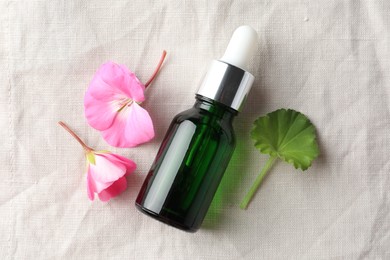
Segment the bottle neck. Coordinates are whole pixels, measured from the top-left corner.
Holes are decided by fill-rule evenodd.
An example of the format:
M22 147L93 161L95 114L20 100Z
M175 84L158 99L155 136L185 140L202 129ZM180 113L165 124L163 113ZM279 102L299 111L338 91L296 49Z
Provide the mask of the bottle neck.
M223 104L237 111L240 111L254 81L254 76L248 72L240 68L222 61L214 60L208 70L197 93L197 94L208 98L218 102L219 104Z
M196 101L194 105L194 108L200 109L205 111L218 117L227 120L232 121L234 117L239 113L235 110L231 108L213 100L198 94L196 96Z

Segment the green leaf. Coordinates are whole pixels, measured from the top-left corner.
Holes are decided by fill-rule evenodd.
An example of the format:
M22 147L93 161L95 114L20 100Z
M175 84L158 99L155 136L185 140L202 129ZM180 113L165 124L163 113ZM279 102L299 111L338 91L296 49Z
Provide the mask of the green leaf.
M312 162L319 154L318 143L317 145L315 128L308 118L301 113L290 109L280 109L265 115L267 116L260 117L254 122L254 126L251 132L251 136L255 143L255 147L260 150L261 153L268 154L271 156L276 156L289 163L293 164L295 168L305 170L310 167Z
M265 165L259 174L248 192L240 204L241 209L246 209L249 203L266 175L278 158L294 165L295 168L305 170L309 168L312 162L319 154L318 145L316 139L315 127L306 116L299 112L289 109L279 109L255 120L253 128L251 132L251 136L255 143L255 147L262 153L270 155Z

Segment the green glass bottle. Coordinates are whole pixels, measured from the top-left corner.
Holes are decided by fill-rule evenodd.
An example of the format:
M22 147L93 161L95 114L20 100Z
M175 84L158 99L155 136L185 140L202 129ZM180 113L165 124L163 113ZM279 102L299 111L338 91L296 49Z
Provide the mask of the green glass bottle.
M223 57L219 61L214 60L211 65L196 96L196 102L192 108L177 115L173 120L165 136L155 159L136 200L136 207L144 213L170 225L187 231L194 232L199 228L205 216L233 153L235 146L235 137L232 123L234 118L238 113L250 89L254 79L253 75L243 69L257 41L257 34L250 26L241 26L235 32Z

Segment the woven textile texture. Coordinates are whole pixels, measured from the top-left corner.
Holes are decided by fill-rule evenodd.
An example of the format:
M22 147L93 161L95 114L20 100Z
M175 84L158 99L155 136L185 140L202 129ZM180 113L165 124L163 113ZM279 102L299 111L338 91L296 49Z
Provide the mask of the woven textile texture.
M0 6L0 177L0 259L285 259L390 259L390 0L349 0L309 1L303 0L217 1L52 1L46 0L12 1L2 0ZM189 234L158 222L137 211L133 203L173 116L193 105L195 93L210 61L221 57L235 28L245 23L258 31L260 45L248 67L256 79L243 111L234 121L238 145L202 227L197 233ZM99 132L88 126L84 117L83 95L98 66L109 60L127 65L144 83L152 73L164 48L169 53L161 72L146 93L147 101L142 104L150 113L155 125L156 137L149 143L130 149L116 149L105 143ZM239 209L238 205L267 159L254 148L249 136L252 123L257 117L282 107L295 109L307 115L316 126L321 154L309 170L302 172L284 163L276 163L246 211ZM112 151L132 159L139 165L136 172L128 177L129 187L125 193L107 203L88 200L86 190L85 161L82 148L57 124L59 120L65 121L93 148Z

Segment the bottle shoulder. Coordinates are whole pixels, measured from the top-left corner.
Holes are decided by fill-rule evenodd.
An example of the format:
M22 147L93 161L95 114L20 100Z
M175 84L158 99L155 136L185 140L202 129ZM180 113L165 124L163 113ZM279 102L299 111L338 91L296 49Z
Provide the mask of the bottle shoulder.
M193 121L195 123L208 124L212 123L216 123L223 124L224 127L232 127L232 122L231 118L221 117L213 114L207 111L193 107L178 114L174 117L174 121L179 122L177 123L187 120Z
M231 118L221 117L215 115L204 110L193 107L178 114L174 118L172 122L174 124L180 124L186 121L191 121L194 125L199 126L205 126L209 127L215 131L223 134L231 142L235 143L235 135L233 126Z

